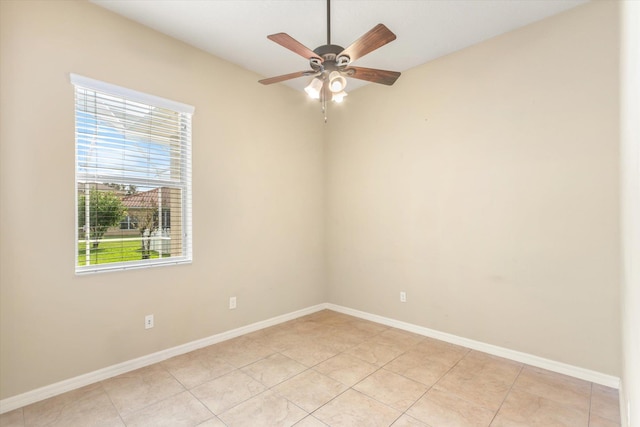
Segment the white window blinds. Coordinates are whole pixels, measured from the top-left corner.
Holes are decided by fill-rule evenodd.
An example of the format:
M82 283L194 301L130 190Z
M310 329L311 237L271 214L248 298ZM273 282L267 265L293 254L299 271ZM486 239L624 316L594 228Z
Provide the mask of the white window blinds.
M75 87L76 169L76 272L81 273L188 262L192 260L191 243L191 119L194 109L187 105L71 74L71 81Z

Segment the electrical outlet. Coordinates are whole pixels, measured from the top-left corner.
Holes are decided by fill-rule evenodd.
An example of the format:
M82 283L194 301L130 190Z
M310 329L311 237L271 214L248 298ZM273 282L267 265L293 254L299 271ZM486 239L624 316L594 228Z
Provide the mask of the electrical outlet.
M407 302L407 297L406 292L402 291L400 293L400 302L405 303Z
M235 296L229 298L229 309L236 309L237 305L237 300Z
M152 314L145 316L145 329L149 329L154 327L154 315Z

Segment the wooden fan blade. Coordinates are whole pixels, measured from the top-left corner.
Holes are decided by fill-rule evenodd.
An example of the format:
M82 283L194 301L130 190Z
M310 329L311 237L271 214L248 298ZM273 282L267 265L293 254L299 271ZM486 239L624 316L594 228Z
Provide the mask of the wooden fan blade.
M347 76L362 80L388 85L393 85L402 73L399 72L359 67L347 67L344 71Z
M352 62L378 48L396 39L396 35L392 32L383 24L379 24L366 33L339 54L338 57L343 56L348 56Z
M313 71L300 71L292 73L259 80L259 83L266 85L272 84L296 78L317 74Z
M305 46L287 34L285 33L278 33L267 36L267 38L275 42L299 55L309 60L312 58L317 58L321 63L324 59L318 55L310 49Z

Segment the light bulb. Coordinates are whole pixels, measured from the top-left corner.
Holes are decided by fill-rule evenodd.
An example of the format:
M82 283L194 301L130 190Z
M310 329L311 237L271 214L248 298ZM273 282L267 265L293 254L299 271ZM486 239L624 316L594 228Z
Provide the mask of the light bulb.
M322 80L316 77L310 83L304 90L312 99L319 99L323 84Z
M330 90L335 93L343 91L346 86L346 79L337 71L332 71L329 75Z
M339 91L341 92L333 93L332 96L332 101L339 103L343 102L345 96L346 97L348 94L344 91Z

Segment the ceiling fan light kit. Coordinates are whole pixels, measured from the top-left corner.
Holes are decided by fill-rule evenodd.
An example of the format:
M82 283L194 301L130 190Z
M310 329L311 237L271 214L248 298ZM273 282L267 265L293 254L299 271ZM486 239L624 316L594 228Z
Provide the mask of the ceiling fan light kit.
M320 99L320 97L322 90L324 82L320 78L316 77L314 77L311 81L309 85L305 87L305 91L309 96L310 98L315 99Z
M330 89L332 93L340 92L344 90L346 86L346 78L341 75L339 71L332 71L329 75Z
M340 92L332 94L332 101L339 103L343 102L345 96L346 97L348 95L347 92L343 91Z
M345 91L347 83L346 77L353 78L386 85L392 85L402 73L398 72L351 66L352 62L396 39L395 34L382 24L377 25L346 48L331 44L330 35L330 0L327 0L327 44L312 50L303 45L292 37L285 33L277 33L266 37L308 60L311 70L301 71L260 80L262 84L267 85L305 76L313 76L312 80L304 90L311 98L320 100L325 121L327 121L327 101L330 97L333 102L341 103L347 95Z

